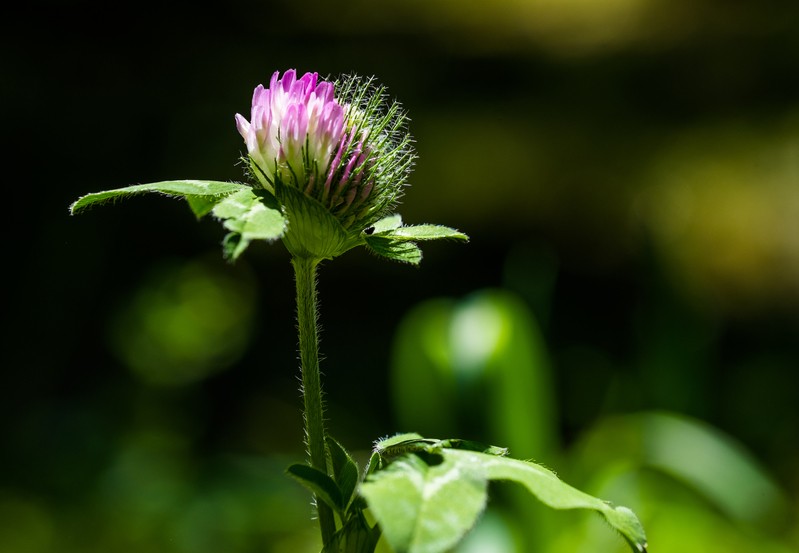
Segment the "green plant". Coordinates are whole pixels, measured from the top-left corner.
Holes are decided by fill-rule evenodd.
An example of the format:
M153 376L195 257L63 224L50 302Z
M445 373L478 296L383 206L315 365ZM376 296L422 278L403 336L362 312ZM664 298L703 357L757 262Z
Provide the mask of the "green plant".
M396 552L433 553L447 551L464 537L486 506L488 481L509 480L517 482L551 508L598 511L640 553L646 550L645 532L631 510L602 501L567 485L542 466L508 457L506 449L460 439L428 439L416 434L401 434L377 441L370 461L363 473L343 446L326 434L319 364L317 274L319 265L359 246L387 259L413 264L421 262L420 241L440 239L468 240L466 234L440 225L404 225L399 215L393 212L415 159L406 116L397 102L388 102L384 89L371 81L349 76L333 83L309 72L298 79L295 70L273 74L269 88L258 85L254 93L250 121L238 114L235 119L246 146L250 184L202 180L163 181L89 194L71 204L72 214L93 205L135 194L153 192L184 198L198 218L211 214L229 231L223 241L223 254L232 261L240 257L253 240L282 241L290 255L296 278L296 298L308 464L292 464L287 472L314 493L324 552L367 553L375 549L381 534Z

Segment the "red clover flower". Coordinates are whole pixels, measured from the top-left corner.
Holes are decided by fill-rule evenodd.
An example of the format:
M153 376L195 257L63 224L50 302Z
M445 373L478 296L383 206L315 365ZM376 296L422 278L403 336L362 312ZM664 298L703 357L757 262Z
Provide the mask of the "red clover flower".
M250 121L236 113L237 127L246 144L250 171L264 189L280 197L282 187L292 187L320 203L344 228L360 232L387 213L396 203L415 159L411 138L406 129L408 119L397 102L388 103L384 88L375 86L371 79L363 80L357 77L347 77L335 82L321 80L317 73L306 73L298 79L295 69L290 69L280 76L280 72L274 72L267 89L260 85L254 90Z

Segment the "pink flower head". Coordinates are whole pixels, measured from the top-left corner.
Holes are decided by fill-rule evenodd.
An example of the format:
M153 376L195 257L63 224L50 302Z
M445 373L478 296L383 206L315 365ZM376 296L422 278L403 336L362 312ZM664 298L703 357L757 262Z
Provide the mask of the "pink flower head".
M251 117L249 123L241 114L236 114L237 127L245 141L255 174L264 187L273 189L275 178L303 189L311 181L326 178L333 152L344 136L346 109L335 100L333 83L323 81L319 82L317 73L307 73L298 80L294 69L286 71L281 79L278 72L273 73L268 90L260 84L253 93Z
M405 116L396 103L388 105L384 88L373 86L373 81L347 77L334 83L320 80L317 73L306 73L300 79L292 68L280 76L279 71L272 74L268 89L260 85L254 90L250 122L236 113L237 127L246 144L251 170L262 186L273 193L277 192L278 185L293 187L319 202L347 228L353 225L364 228L388 211L396 202L414 159L410 136L405 129Z

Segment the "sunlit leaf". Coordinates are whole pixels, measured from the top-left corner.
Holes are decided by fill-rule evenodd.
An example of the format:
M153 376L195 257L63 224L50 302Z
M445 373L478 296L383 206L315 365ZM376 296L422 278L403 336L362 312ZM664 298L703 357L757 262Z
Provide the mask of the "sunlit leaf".
M471 528L485 506L487 482L491 480L509 480L522 485L545 505L555 509L588 509L600 513L637 553L646 553L646 535L635 513L624 507L616 507L566 484L553 473L540 465L503 456L504 450L462 440L432 440L419 437L415 434L401 434L378 443L374 451L387 463L387 467L376 471L362 484L360 489L389 543L399 553L443 553L460 541Z
M366 498L370 510L377 520L387 541L397 553L438 553L446 551L457 543L472 527L485 505L487 494L487 482L484 476L474 472L463 472L458 464L451 462L446 458L439 464L430 466L416 455L407 455L390 464L386 469L374 473L361 487L361 492Z
M238 236L228 236L225 240L226 255L235 260L246 248L252 240L274 240L282 236L286 228L286 221L282 213L277 209L267 206L262 199L249 188L238 191L224 198L214 206L212 212L215 217L223 220L223 225Z
M223 197L243 189L249 189L248 185L228 182L200 180L175 180L136 185L89 194L81 197L70 206L70 213L76 214L95 204L99 204L137 194L152 192L164 194L169 196L203 198ZM206 206L195 199L192 208L196 212L195 206L202 211Z
M445 453L445 457L453 460L465 473L471 470L485 474L489 480L508 480L516 482L524 486L543 503L555 509L592 509L602 514L611 526L619 532L636 552L646 552L647 542L644 530L634 513L625 507L617 507L574 488L560 480L554 473L539 465L506 457L502 457L464 450L448 449Z
M415 225L398 227L388 234L395 240L419 241L442 239L455 239L468 241L468 236L465 234L452 228L440 225L425 224L421 225Z
M400 214L393 214L377 221L366 234L379 234L396 229L402 225L402 220Z

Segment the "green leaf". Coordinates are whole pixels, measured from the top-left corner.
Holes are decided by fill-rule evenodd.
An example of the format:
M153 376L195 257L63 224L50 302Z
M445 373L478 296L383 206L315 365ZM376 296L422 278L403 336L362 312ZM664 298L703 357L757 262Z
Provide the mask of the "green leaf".
M199 219L210 213L214 206L222 200L225 196L202 196L186 195L185 197L192 211L198 219Z
M487 497L487 482L485 476L479 471L464 472L457 462L451 462L446 456L440 464L429 465L416 455L406 455L393 462L385 469L376 472L361 485L361 494L366 498L370 510L376 518L389 545L398 553L441 553L453 547L469 531L484 508Z
M421 449L416 445L427 440L417 433L400 433L380 440L375 443L374 451L382 456L396 456L408 452L415 452Z
M363 237L369 249L379 255L397 261L413 264L420 264L422 257L422 252L415 243L407 241L399 241L385 236L377 235L367 235Z
M355 494L359 478L359 472L358 465L340 443L334 439L328 436L327 443L329 451L333 470L334 480L341 492L343 509L346 511Z
M427 224L411 226L402 226L402 220L400 214L395 214L377 221L373 226L366 229L361 233L361 238L370 250L379 255L394 260L414 264L419 264L422 258L422 253L415 241L425 241L446 238L464 240L469 240L466 235L454 229L444 226Z
M402 220L400 214L393 214L377 221L371 228L370 234L379 234L399 228L402 224Z
M470 440L456 439L441 440L424 438L416 433L402 433L377 441L373 451L386 461L403 454L417 452L437 453L445 448L471 450L494 455L504 456L508 454L507 448L493 446Z
M455 229L446 226L426 224L421 225L401 226L386 234L395 240L408 241L422 241L440 239L455 239L468 241L469 239L467 235Z
M592 509L602 514L611 526L616 529L636 552L646 553L647 542L644 530L634 513L625 507L617 507L574 488L563 482L551 471L533 463L466 450L446 449L444 453L445 459L450 461L464 473L476 472L484 475L491 480L512 480L524 486L543 503L554 509Z
M790 516L790 502L785 493L752 454L733 438L703 421L682 415L664 412L641 412L634 414L605 418L584 437L577 451L579 463L576 468L583 478L595 482L618 478L619 459L625 459L625 466L630 471L658 472L668 475L702 496L715 512L722 513L737 524L760 525L763 530L768 530L775 521Z
M223 225L235 234L227 236L223 244L227 256L234 260L244 251L252 240L274 240L281 237L286 229L286 221L282 213L277 209L266 205L260 196L256 195L251 188L245 188L225 197L213 207L212 212L215 217L223 220Z
M486 499L479 500L474 490L485 487L489 480L510 480L522 485L543 503L554 509L587 509L599 512L636 552L645 553L647 545L645 533L635 514L625 507L616 507L570 486L559 479L553 472L536 464L505 457L506 449L465 440L432 440L412 433L398 435L376 442L372 463L382 465L361 486L361 490L391 546L399 552L418 553L439 553L447 550L466 534L482 510Z
M131 186L89 194L81 197L70 206L70 213L76 214L95 204L99 204L137 194L152 192L160 193L170 196L204 198L222 197L240 190L250 188L246 185L228 182L199 180L177 180L175 181L165 181ZM196 206L201 207L199 201L194 200ZM196 214L197 210L192 206Z
M294 464L287 468L287 473L312 492L314 493L318 500L321 500L337 512L342 512L343 506L341 491L331 477L319 470L304 464Z

